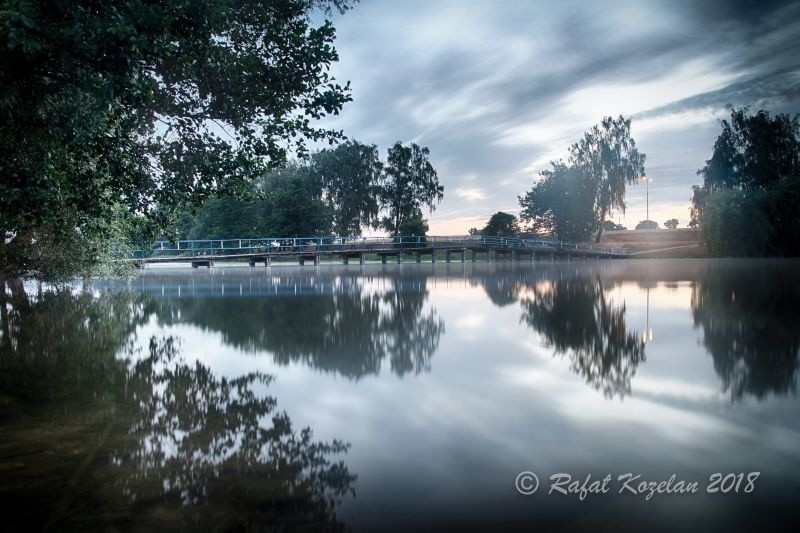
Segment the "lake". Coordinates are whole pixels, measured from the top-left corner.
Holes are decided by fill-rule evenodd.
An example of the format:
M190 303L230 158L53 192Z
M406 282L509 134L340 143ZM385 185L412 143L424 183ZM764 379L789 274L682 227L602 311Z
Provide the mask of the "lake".
M397 530L424 529L495 530L790 530L800 498L800 421L796 385L800 343L800 262L787 260L642 260L291 267L150 268L130 282L98 281L89 290L42 291L28 284L4 295L0 344L0 506L6 530L166 529Z

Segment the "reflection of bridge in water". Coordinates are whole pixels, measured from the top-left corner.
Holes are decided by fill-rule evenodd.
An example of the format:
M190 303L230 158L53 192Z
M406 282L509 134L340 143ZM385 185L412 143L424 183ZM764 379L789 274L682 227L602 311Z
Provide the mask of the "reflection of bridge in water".
M545 258L624 258L628 255L619 249L605 245L578 244L559 241L479 236L447 236L411 237L398 236L394 237L356 237L352 238L330 237L158 241L155 247L148 250L118 251L117 255L120 259L145 264L179 262L189 263L194 267L203 266L212 267L215 260L234 261L248 261L252 268L259 262L269 267L274 259L297 260L301 266L308 260L317 266L323 258L340 258L345 265L352 259L357 259L363 265L369 256L376 256L385 264L390 256L399 264L406 258L413 258L418 264L426 257L432 262L437 262L437 255L443 255L446 262L467 260L476 261L481 253L488 261L506 258L511 260Z

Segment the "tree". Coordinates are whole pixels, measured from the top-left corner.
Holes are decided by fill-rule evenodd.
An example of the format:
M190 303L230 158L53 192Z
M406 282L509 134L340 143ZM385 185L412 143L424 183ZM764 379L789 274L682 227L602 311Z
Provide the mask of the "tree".
M385 175L380 190L381 205L387 212L379 224L393 235L398 235L402 224L409 219L417 218L422 219L422 208L427 206L432 213L443 197L444 188L439 184L437 172L429 161L429 149L413 143L409 146L405 146L398 142L389 149Z
M533 232L545 232L555 234L560 240L579 241L586 240L598 225L598 219L594 208L596 190L592 181L586 179L583 173L576 166L569 166L561 161L551 162L553 169L540 172L541 180L523 197L518 198L522 210L520 216L525 221L530 222Z
M481 234L481 230L478 229L473 227L468 230L468 234L472 236L482 235Z
M319 179L324 192L325 200L333 214L333 232L341 236L361 236L362 227L375 225L378 219L379 207L379 190L383 167L377 147L373 145L365 145L355 141L348 141L332 149L325 149L313 155L310 164L311 172Z
M59 241L85 242L84 267L94 265L102 254L91 250L108 245L120 215L144 217L153 230L164 226L175 207L187 203L196 204L218 193L241 194L252 179L285 163L289 151L304 155L307 141L339 140L341 133L313 126L312 121L338 112L349 99L349 87L338 85L329 74L330 65L339 58L332 44L336 33L330 22L313 25L313 8L347 10L348 0L287 0L267 5L256 0L188 2L178 0L111 2L29 0L5 4L0 15L0 114L0 227L4 237L0 244L0 260L4 277L30 273L40 277L50 258L36 244L49 234Z
M775 255L791 256L800 254L800 115L791 116L780 114L773 117L766 111L749 114L748 108L733 109L730 105L731 118L720 122L722 130L714 144L712 156L698 172L703 178L703 184L693 186L693 193L690 225L700 227L702 237L712 254L746 256Z
M263 178L263 187L266 192L268 201L264 203L264 232L265 236L296 237L330 236L332 232L333 212L323 199L320 183L301 167L293 166L273 173Z
M429 229L429 227L426 220L420 217L416 217L408 218L401 223L398 234L404 236L425 236Z
M635 230L651 230L658 229L658 223L654 221L650 220L642 220L636 225Z
M672 230L676 229L679 223L678 219L673 218L668 220L664 222L664 226L669 229L673 229Z
M490 218L485 227L481 230L481 234L486 236L513 237L519 232L517 217L511 214L503 212L497 212Z
M595 242L600 242L606 215L613 209L625 210L624 198L627 184L636 183L644 174L645 154L639 153L635 141L630 134L630 120L621 116L617 118L605 117L602 122L585 133L584 138L570 147L569 162L585 174L586 178L594 183L596 193L594 209L597 215L599 228Z
M704 179L703 188L711 192L722 189L740 188L748 190L766 189L785 177L800 174L800 115L779 114L773 117L767 111L761 110L751 116L747 107L736 109L729 105L730 120L720 120L722 131L715 142L712 156L697 173Z
M619 231L626 230L626 227L622 226L621 224L617 224L610 220L606 220L602 223L604 231Z

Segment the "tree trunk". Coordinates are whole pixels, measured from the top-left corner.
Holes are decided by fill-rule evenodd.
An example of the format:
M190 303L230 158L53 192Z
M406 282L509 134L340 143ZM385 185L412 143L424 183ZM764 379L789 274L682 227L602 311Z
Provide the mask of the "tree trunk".
M603 224L605 220L605 212L601 212L600 223L600 227L596 237L595 244L600 243L601 238L603 233Z

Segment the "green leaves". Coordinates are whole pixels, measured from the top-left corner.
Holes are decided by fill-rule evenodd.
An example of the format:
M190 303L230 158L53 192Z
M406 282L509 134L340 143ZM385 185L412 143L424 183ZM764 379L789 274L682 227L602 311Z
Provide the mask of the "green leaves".
M702 235L712 254L726 256L800 255L800 154L800 115L791 116L780 114L773 117L763 110L751 116L747 108L735 109L730 107L731 119L721 121L722 130L715 143L711 157L697 173L703 177L703 185L694 185L691 211L692 224L700 226Z
M585 240L590 232L599 229L596 241L600 240L606 215L613 209L625 209L624 198L627 184L635 183L644 173L645 154L639 152L634 139L630 135L630 120L621 116L617 118L608 117L585 133L583 139L570 146L568 162L552 162L553 170L541 172L543 180L519 200L523 210L521 215L523 219L533 222L533 230L553 232L561 239L575 241Z
M108 234L93 232L116 217L112 205L123 205L130 213L153 220L154 232L167 218L163 215L183 204L196 204L219 194L238 195L268 170L285 166L288 153L305 154L307 141L341 140L341 132L316 127L312 121L338 112L350 98L348 85L339 85L329 74L330 65L339 58L333 45L335 30L327 20L315 28L310 15L313 8L346 10L348 1L281 0L267 5L255 0L162 1L157 3L135 0L124 2L18 0L6 3L0 12L0 173L6 194L0 195L0 224L7 241L64 223L66 212L79 235L102 241ZM12 257L0 249L6 275L37 272L36 260L17 258L26 265L6 263ZM18 244L22 255L31 242Z
M422 218L422 208L427 206L431 212L443 198L444 188L439 184L437 172L429 161L429 149L413 143L409 146L405 146L398 142L389 149L384 180L380 189L381 203L387 212L379 224L393 235L399 235L401 226L407 219Z

